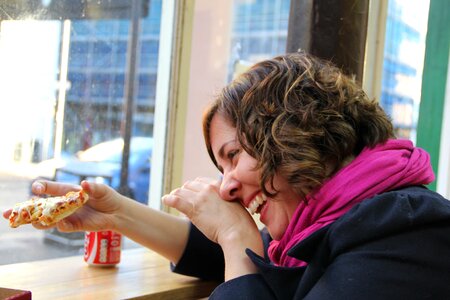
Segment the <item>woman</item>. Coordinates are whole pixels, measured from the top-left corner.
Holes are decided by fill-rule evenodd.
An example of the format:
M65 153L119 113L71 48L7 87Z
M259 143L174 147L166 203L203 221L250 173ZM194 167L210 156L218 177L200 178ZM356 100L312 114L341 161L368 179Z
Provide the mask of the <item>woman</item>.
M413 146L411 142L394 139L392 126L387 116L374 101L370 101L361 89L338 69L326 62L301 52L277 57L257 64L225 88L206 112L203 123L206 145L212 160L223 176L221 182L204 177L189 181L163 198L163 202L185 214L189 220L154 211L120 195L105 185L82 182L81 186L90 193L91 200L75 214L56 224L60 231L113 229L160 253L172 261L175 272L203 278L225 280L210 296L214 299L398 299L450 298L450 260L441 257L450 251L450 202L423 187L434 179L427 152ZM51 182L34 182L33 192L57 195L77 187ZM261 234L249 213L258 213L265 228Z

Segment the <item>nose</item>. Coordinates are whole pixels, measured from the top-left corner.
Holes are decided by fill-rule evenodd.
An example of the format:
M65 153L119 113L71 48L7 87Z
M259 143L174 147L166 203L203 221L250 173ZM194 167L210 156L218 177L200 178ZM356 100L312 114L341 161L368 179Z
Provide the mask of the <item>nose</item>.
M238 199L238 195L241 188L241 183L233 177L231 173L225 173L223 176L220 187L219 195L220 193L221 198L227 201L234 201Z

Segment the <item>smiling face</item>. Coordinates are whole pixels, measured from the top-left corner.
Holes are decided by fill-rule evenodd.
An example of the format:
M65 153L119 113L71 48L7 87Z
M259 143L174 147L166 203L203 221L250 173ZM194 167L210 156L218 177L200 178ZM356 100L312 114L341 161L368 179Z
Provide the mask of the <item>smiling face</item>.
M210 130L210 139L212 151L215 159L220 170L223 174L223 178L220 189L220 196L227 201L238 201L251 212L256 212L260 214L260 221L265 224L272 238L276 240L280 239L286 230L293 214L301 201L301 199L281 176L276 175L274 178L274 186L278 192L274 199L267 197L262 193L259 182L260 178L260 172L254 167L258 164L254 158L244 151L236 137L236 129L219 114L217 114L212 118ZM271 187L265 187L272 193Z

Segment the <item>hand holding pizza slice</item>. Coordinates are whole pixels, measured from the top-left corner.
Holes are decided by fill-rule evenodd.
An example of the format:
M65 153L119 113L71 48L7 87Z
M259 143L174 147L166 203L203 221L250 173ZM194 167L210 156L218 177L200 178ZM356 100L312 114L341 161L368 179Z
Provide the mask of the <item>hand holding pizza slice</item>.
M82 190L76 192L72 191L63 196L43 198L37 197L32 198L24 202L18 203L14 206L9 217L9 223L10 227L15 228L21 225L35 223L39 223L47 226L55 223L69 216L86 203L89 197L86 191Z

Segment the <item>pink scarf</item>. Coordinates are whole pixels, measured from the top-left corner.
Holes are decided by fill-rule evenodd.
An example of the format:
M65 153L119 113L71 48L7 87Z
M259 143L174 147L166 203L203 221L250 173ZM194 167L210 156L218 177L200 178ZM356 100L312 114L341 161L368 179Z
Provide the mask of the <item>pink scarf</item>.
M378 194L406 186L428 184L434 180L434 174L431 167L429 154L422 149L413 146L412 142L407 140L393 140L388 141L373 148L366 148L348 165L340 170L323 184L319 190L306 196L306 201L301 203L296 210L285 233L279 241L272 241L269 247L269 256L276 265L290 267L307 265L306 263L291 257L286 254L292 247L317 230L335 221L355 205Z

